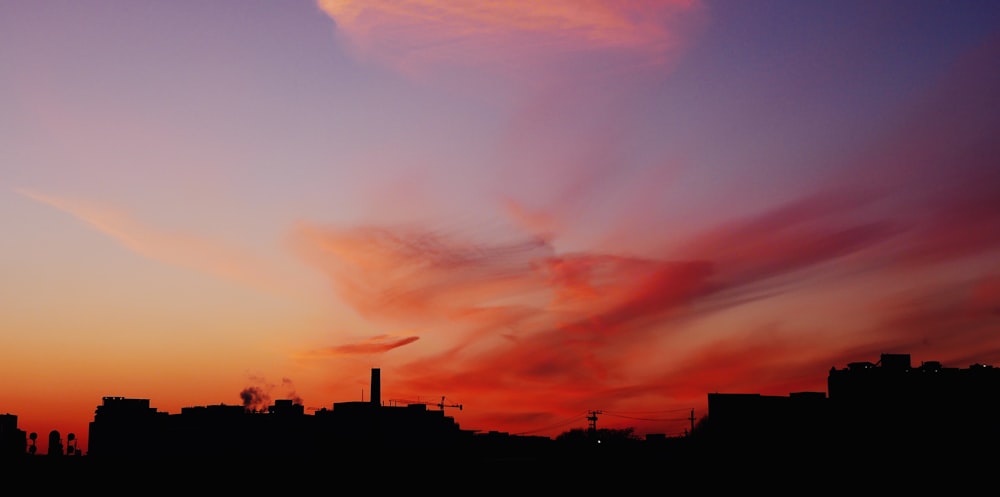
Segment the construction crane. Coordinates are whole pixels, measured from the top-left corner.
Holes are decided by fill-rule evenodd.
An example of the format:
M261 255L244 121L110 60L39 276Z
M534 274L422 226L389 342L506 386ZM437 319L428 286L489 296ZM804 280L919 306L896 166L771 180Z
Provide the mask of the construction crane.
M457 408L462 411L463 407L461 404L445 404L445 396L442 396L440 403L431 404L430 403L418 400L417 401L402 399L389 399L390 405L397 405L401 403L409 405L423 405L428 406L432 405L438 407L442 412L446 408Z
M456 407L460 410L462 410L462 405L460 404L445 404L445 396L441 396L441 402L437 404L436 404L440 409L443 413L445 407L456 408Z

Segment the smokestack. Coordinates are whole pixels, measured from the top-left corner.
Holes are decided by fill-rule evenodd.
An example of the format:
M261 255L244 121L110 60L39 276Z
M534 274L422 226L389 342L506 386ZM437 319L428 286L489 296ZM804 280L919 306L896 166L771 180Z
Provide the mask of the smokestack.
M380 394L380 368L372 368L371 373L370 400L371 403L375 405L381 405Z

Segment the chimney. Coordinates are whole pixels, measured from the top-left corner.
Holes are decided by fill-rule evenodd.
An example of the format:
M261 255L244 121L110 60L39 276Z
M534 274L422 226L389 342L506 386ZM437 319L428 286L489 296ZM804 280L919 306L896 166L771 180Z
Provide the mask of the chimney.
M371 373L370 398L370 402L375 405L381 405L380 392L380 368L372 368Z

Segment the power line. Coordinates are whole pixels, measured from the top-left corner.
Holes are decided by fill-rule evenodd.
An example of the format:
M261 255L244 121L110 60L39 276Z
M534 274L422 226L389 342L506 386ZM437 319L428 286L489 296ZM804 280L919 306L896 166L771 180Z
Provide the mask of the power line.
M570 424L579 422L586 419L585 413L581 413L573 417L557 423L543 427L533 430L514 433L514 435L526 435L554 429L569 425Z
M683 408L667 409L662 410L646 411L606 411L604 412L618 413L616 414L627 415L654 414L657 413L669 413L685 411L689 411L690 409L688 406Z
M621 411L589 410L566 420L532 430L513 433L515 435L528 435L560 428L575 423L582 422L589 423L592 427L595 423L596 414L605 414L615 417L629 419L638 421L661 422L671 422L688 421L693 423L693 408L677 408L670 409L647 411ZM643 414L671 414L683 411L691 411L692 415L683 417L670 416L668 417L656 417L640 416Z
M617 414L605 412L605 414L616 417L636 420L645 421L687 421L688 417L659 418L650 418L636 417Z

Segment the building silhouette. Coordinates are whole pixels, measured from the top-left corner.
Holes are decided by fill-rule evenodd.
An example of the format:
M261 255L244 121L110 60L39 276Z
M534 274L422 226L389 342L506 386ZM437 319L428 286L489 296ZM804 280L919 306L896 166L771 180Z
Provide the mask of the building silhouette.
M708 412L690 430L680 437L648 436L644 439L625 437L613 444L615 430L574 430L556 438L464 430L445 410L446 403L386 404L382 398L380 369L372 369L369 400L337 402L308 414L299 402L283 398L262 409L223 404L185 407L178 413L160 412L146 399L104 396L89 427L89 457L38 457L25 459L60 461L58 465L89 461L89 468L115 469L120 461L158 461L148 466L152 475L166 470L217 472L220 463L263 461L337 461L336 468L423 462L432 454L440 467L478 461L483 469L518 471L533 467L538 475L558 462L573 468L603 471L613 467L629 475L646 461L674 469L751 467L769 471L792 468L823 477L863 468L879 472L890 461L908 461L909 469L941 469L929 463L969 464L971 456L1000 443L1000 369L975 363L967 368L946 367L935 360L913 365L908 354L884 354L875 362L852 362L844 368L831 367L827 380L828 392L793 392L786 396L751 393L708 393ZM17 428L17 415L0 415L0 449L5 456L30 454L26 432ZM77 454L74 436L51 431L48 455Z
M157 452L157 446L168 433L168 413L158 411L150 406L150 400L119 397L104 397L101 404L96 408L94 420L89 423L89 442L88 455L100 456L133 456L151 454Z
M827 381L828 392L798 392L783 396L737 393L708 393L708 414L696 430L700 445L715 455L745 460L765 450L788 460L805 457L835 459L940 457L945 454L955 454L1000 442L1000 419L997 405L1000 400L1000 369L976 363L967 368L943 367L940 362L932 360L913 367L909 354L882 354L878 362L851 362L844 369L831 368Z
M26 432L18 428L18 418L15 414L0 414L0 458L4 459L24 455L28 449L28 437Z
M823 392L798 392L783 396L775 396L746 393L708 393L708 415L699 428L706 442L717 444L723 443L732 448L756 451L762 446L781 447L785 450L794 451L826 444L831 423L828 396Z
M462 430L456 421L442 410L430 410L426 404L416 403L399 406L386 406L381 403L380 370L372 369L370 397L369 401L339 402L308 415L301 404L285 399L276 401L265 410L251 410L242 405L216 405L184 407L178 415L157 411L147 399L104 397L89 427L89 456L100 458L141 457L273 457L330 457L347 452L380 451L388 455L456 447L470 444L474 432Z
M828 378L831 413L838 422L836 433L843 440L879 444L884 450L907 451L951 451L965 449L972 440L985 443L1000 442L1000 370L988 365L974 364L967 368L945 367L938 361L927 361L918 366L911 365L910 354L882 354L878 363L855 362L842 369L831 368Z

